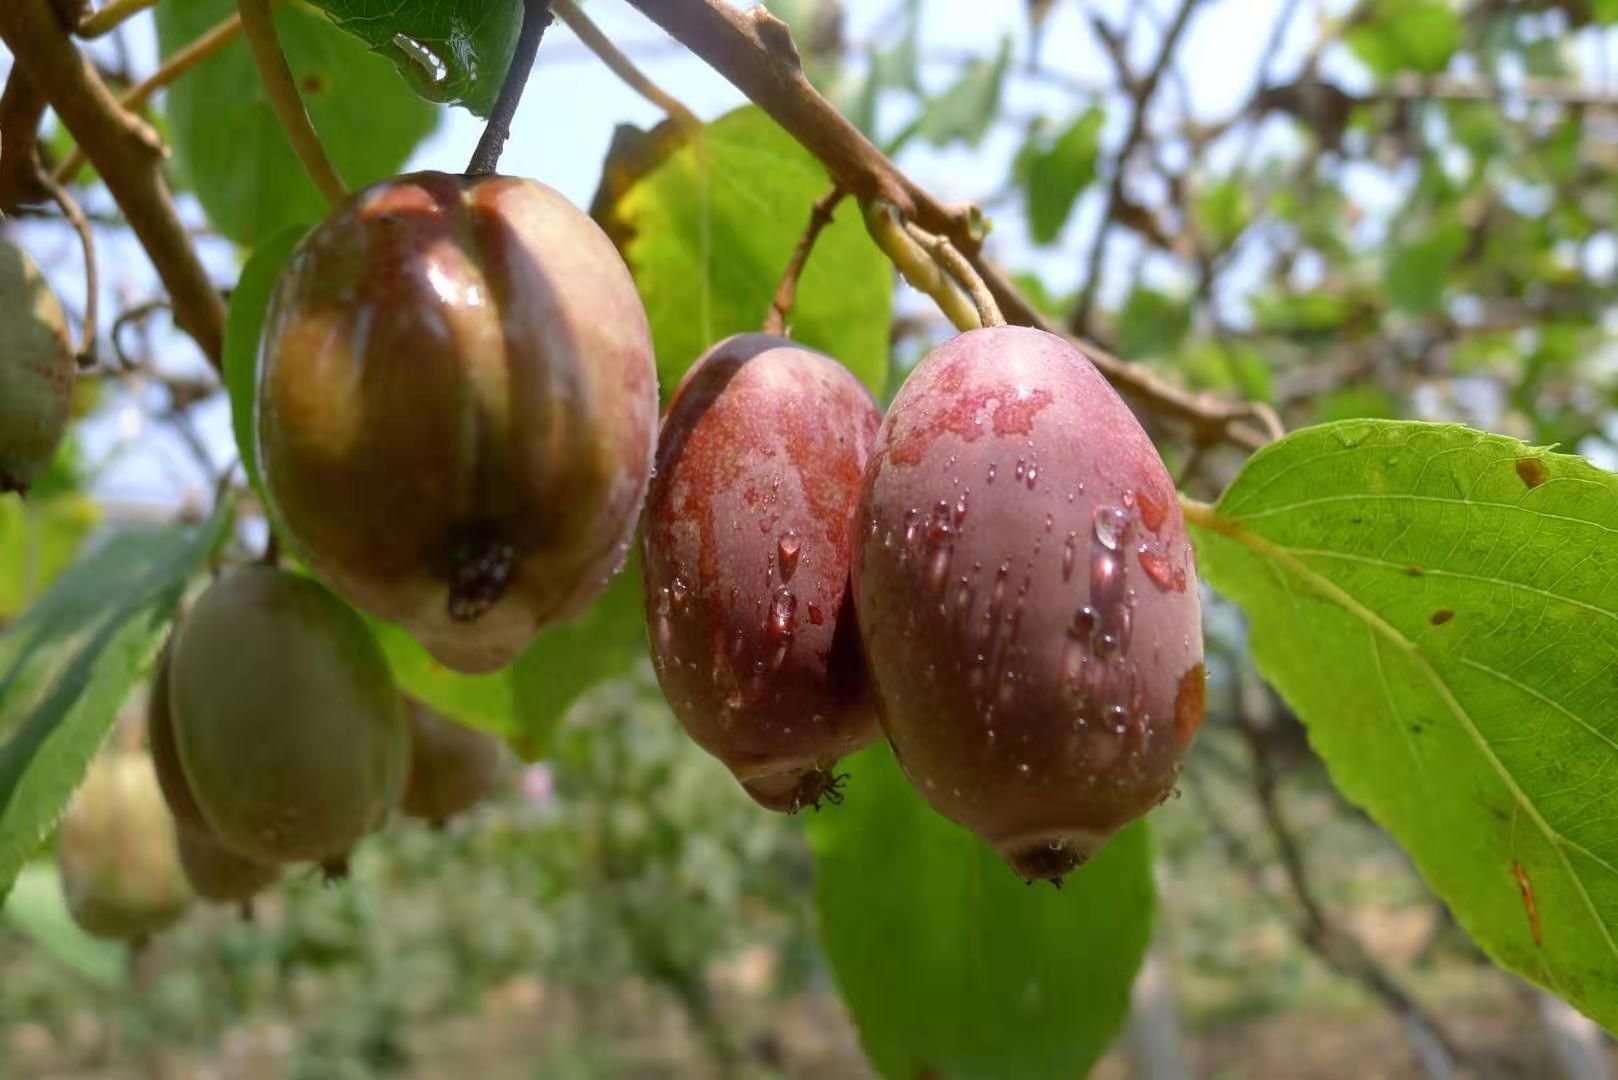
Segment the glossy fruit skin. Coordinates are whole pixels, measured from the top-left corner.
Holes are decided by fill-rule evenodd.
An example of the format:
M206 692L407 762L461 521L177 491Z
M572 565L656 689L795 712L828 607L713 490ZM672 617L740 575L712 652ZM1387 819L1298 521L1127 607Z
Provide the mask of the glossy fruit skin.
M164 800L177 824L184 828L207 831L208 826L186 780L174 737L170 701L170 669L172 660L173 642L172 637L165 645L155 665L149 690L146 715L148 744L156 775Z
M180 862L187 881L197 896L216 903L231 903L249 900L276 882L283 871L278 864L258 861L239 855L227 848L208 832L179 825L176 830Z
M474 807L491 793L498 778L502 759L500 743L492 736L447 719L416 700L406 702L412 739L409 774L401 806L406 815L439 824Z
M559 193L532 180L421 172L379 183L355 194L297 247L272 299L259 356L256 432L265 484L281 524L317 573L355 606L407 628L440 662L465 673L490 672L511 662L539 629L576 613L598 594L624 561L648 481L657 423L656 369L647 321L629 272L604 232Z
M312 580L260 565L228 570L203 593L175 636L169 691L174 739L187 784L210 830L228 848L262 862L337 862L367 834L380 827L398 803L408 769L409 731L386 661L361 618Z
M52 458L66 428L72 410L76 365L62 309L37 267L19 247L0 238L0 492L24 492Z
M854 578L860 625L885 731L910 780L937 811L983 836L1027 879L1058 878L1088 858L1113 832L1167 798L1203 712L1203 650L1195 560L1171 480L1150 440L1126 406L1083 354L1061 338L1033 329L1002 327L965 333L933 351L908 378L888 411L866 476Z
M97 937L133 941L142 939L175 923L192 899L181 872L174 825L164 806L150 758L138 752L111 751L96 757L63 816L57 841L57 858L69 912L85 931Z
M881 416L868 392L841 363L783 338L751 333L720 341L687 374L667 409L643 525L643 586L652 653L660 684L677 717L698 743L726 763L753 798L770 809L792 812L817 802L833 783L832 765L877 735L848 584L854 519L861 478Z

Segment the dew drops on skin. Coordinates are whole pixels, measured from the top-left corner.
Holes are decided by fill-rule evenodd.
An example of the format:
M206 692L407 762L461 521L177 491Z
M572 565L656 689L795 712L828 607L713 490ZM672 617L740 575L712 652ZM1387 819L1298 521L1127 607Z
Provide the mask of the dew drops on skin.
M777 561L782 581L789 581L796 570L801 552L801 542L795 531L789 531L780 537L777 548Z

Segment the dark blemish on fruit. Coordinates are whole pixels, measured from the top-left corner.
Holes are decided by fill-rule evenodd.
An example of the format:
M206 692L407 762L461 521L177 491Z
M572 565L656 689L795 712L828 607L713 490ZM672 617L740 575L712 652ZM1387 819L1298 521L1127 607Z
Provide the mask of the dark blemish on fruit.
M1175 730L1181 741L1186 742L1192 738L1203 722L1206 704L1206 690L1205 669L1202 663L1194 664L1182 677L1177 688L1175 707Z
M1548 469L1540 459L1531 457L1517 459L1515 467L1517 474L1527 488L1532 489L1546 482L1549 478Z

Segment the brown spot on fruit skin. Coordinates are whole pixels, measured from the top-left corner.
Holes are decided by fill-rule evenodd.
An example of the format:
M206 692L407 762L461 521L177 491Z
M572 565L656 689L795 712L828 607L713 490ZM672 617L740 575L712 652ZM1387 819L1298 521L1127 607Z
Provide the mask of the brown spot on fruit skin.
M1206 704L1206 687L1205 668L1202 663L1197 663L1182 676L1177 689L1175 703L1175 730L1182 743L1189 743L1204 721Z
M1451 609L1440 609L1433 612L1430 618L1431 625L1440 626L1452 620L1455 614Z
M1529 490L1538 487L1549 479L1548 467L1538 458L1532 457L1524 457L1517 460L1515 466L1518 476Z
M628 552L650 471L657 423L656 372L645 312L620 256L595 224L550 187L510 177L470 178L422 171L359 191L296 248L267 314L259 378L257 435L266 488L294 545L321 577L355 606L408 629L443 665L467 673L492 671L513 661L538 630L577 612L601 592Z
M910 781L937 811L983 836L1023 876L1057 878L1171 791L1186 747L1177 727L1177 701L1185 674L1204 660L1195 563L1172 481L1134 415L1082 354L1053 334L1008 327L964 333L931 353L905 382L883 422L865 479L856 537L854 581L858 617L883 727ZM1018 431L997 432L987 416L964 433L951 421L1009 390L1043 403ZM958 488L971 485L970 513L934 529ZM1138 559L1147 541L1154 578Z
M643 520L643 579L650 644L660 684L675 714L695 741L728 765L751 796L767 808L791 812L835 796L833 764L877 735L848 582L859 489L880 416L867 390L837 361L779 337L748 333L718 343L690 369L668 406Z

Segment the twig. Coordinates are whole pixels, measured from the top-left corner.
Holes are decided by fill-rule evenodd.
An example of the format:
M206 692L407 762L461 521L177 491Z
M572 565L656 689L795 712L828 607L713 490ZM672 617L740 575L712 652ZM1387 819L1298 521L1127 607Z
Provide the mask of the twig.
M572 0L551 0L551 10L605 66L644 98L660 108L681 127L693 129L701 126L701 120L691 110L645 75L625 53L618 49Z
M732 82L824 164L833 178L862 203L882 198L896 206L902 218L948 239L979 273L1009 322L1063 333L1063 329L1038 311L1008 278L982 256L983 223L972 206L944 204L914 182L814 89L802 72L788 30L762 7L740 12L721 0L627 0L631 4ZM1073 339L1113 385L1157 414L1189 425L1198 436L1252 450L1266 444L1266 436L1248 425L1251 414L1246 404L1223 402L1185 391L1084 341Z
M550 0L525 0L524 13L520 34L512 60L484 130L465 170L468 176L494 175L499 159L510 133L510 126L528 80L541 41L553 18Z
M868 233L911 285L931 297L958 330L965 331L981 328L982 320L978 309L962 291L929 250L916 240L895 204L879 199L864 203L864 218Z
M1102 216L1090 248L1081 295L1068 320L1069 329L1076 334L1086 333L1100 284L1102 263L1111 226L1124 194L1128 161L1145 135L1150 104L1180 40L1200 0L1182 0L1173 21L1164 32L1155 61L1144 77L1133 86L1130 124L1115 159ZM1128 77L1127 69L1120 66L1120 76Z
M1405 1021L1418 1041L1437 1046L1447 1060L1433 1073L1450 1076L1455 1064L1466 1061L1465 1054L1443 1026L1397 983L1367 951L1357 938L1334 928L1314 891L1302 850L1280 803L1277 776L1267 736L1269 698L1250 671L1232 688L1236 697L1235 722L1249 749L1252 766L1252 787L1294 897L1303 916L1300 938L1333 968L1357 981Z
M79 22L75 32L81 37L94 38L102 36L115 29L132 16L155 5L158 0L110 0L106 4Z
M835 186L814 202L807 226L801 236L774 295L762 327L763 333L781 335L786 333L788 319L794 307L799 279L822 230L831 222L834 209L846 194L841 187Z
M130 89L120 99L120 105L127 111L138 112L155 92L171 83L236 39L243 30L239 13L226 18L192 42L165 59L152 74ZM62 183L72 182L85 161L84 149L77 146L55 171L55 178Z
M0 4L0 34L20 67L25 67L100 174L124 216L146 250L173 302L176 321L217 367L221 358L224 304L197 255L177 214L162 176L163 149L155 133L138 118L124 112L69 38L46 0L3 0Z
M21 203L36 201L48 194L39 184L37 131L48 104L43 93L22 65L14 64L0 98L0 208L9 210Z
M65 187L40 167L37 180L49 193L78 235L83 253L85 288L85 300L76 359L81 369L95 363L98 306L98 272L94 238L90 225L78 204Z
M905 227L911 238L928 250L934 259L970 297L977 311L981 325L985 327L1006 326L1006 320L991 292L983 279L947 238L929 233L913 223L907 222Z
M330 204L334 206L347 199L347 188L328 157L307 113L278 39L271 11L271 0L238 0L238 7L244 32L273 109L293 148L315 186Z

